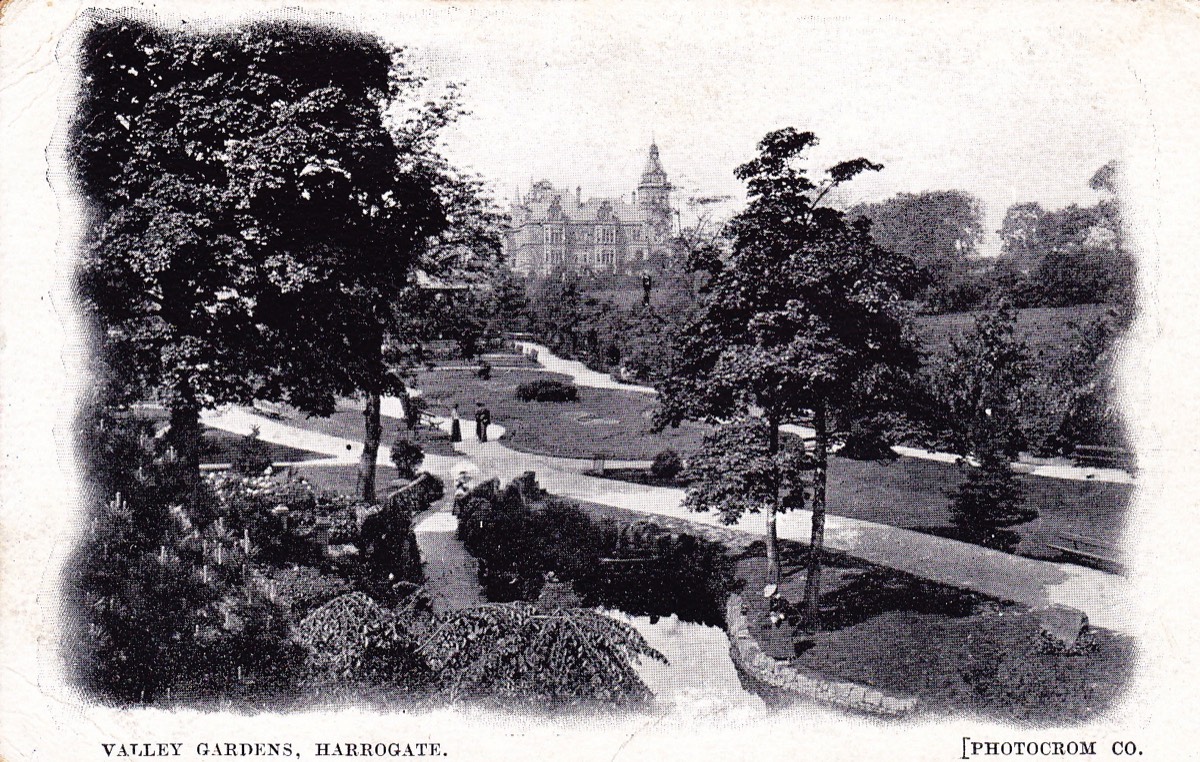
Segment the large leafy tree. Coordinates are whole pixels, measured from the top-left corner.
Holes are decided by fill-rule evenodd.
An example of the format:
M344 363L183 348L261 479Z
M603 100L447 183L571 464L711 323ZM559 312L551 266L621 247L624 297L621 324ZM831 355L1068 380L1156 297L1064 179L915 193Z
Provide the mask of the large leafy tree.
M927 285L925 297L935 308L954 301L957 297L954 292L965 287L971 262L984 231L982 206L977 198L961 190L943 190L915 193L902 193L881 202L857 205L848 212L851 218L862 216L872 221L872 236L884 248L909 255L923 272Z
M78 184L94 204L94 228L80 275L81 290L102 334L101 352L132 394L156 393L171 411L171 439L187 464L198 465L199 411L215 405L265 399L289 403L312 414L328 414L338 396L364 391L369 400L395 386L383 357L384 338L392 322L390 300L428 240L446 227L439 165L429 159L429 128L441 124L439 106L417 106L399 129L388 130L384 111L419 87L394 50L371 38L330 30L282 24L252 25L220 35L189 34L122 19L100 18L83 43L84 86L73 134Z
M1135 265L1125 245L1119 200L1116 195L1119 165L1111 161L1096 171L1088 185L1102 196L1095 204L1086 206L1072 204L1059 210L1045 211L1036 203L1017 203L1008 209L1001 232L1004 247L996 264L1002 287L1019 304L1034 306L1060 306L1091 303L1109 303L1131 307L1135 296Z
M901 375L916 368L917 355L906 328L904 299L918 277L910 257L882 249L871 238L867 222L849 222L842 213L821 203L833 188L878 165L860 158L835 165L820 179L812 179L801 162L805 150L817 143L814 134L788 128L769 133L759 144L759 156L738 168L736 174L748 184L749 204L730 222L731 252L708 247L692 256L692 266L705 274L696 313L678 337L662 386L660 422L674 424L691 417L721 423L746 412L759 412L767 427L765 452L748 454L771 487L785 484L780 472L780 426L808 422L815 430L810 460L813 519L805 604L807 625L816 623L825 520L827 464L831 444L840 435L842 412L857 409L862 388L857 379ZM768 488L764 497L730 503L727 521L756 508L767 513L767 549L772 582L780 577L775 515L786 506L779 489ZM723 478L718 468L711 478Z
M1018 535L1007 527L1034 519L1038 512L1024 504L1024 494L1010 462L1027 443L1024 406L1034 374L1028 347L1016 334L1016 315L1004 304L994 311L980 314L971 330L952 340L950 356L934 367L933 398L941 420L939 425L952 448L961 455L959 466L967 472L963 483L953 494L952 515L963 539L997 549L1010 550L1020 541Z
M935 430L940 431L946 445L962 456L975 456L984 451L995 451L1008 457L1014 457L1026 443L1022 422L1027 389L1033 378L1033 367L1028 346L1016 333L1016 315L1008 306L1002 305L995 310L978 314L972 329L951 340L951 352L930 368L932 394L935 400Z

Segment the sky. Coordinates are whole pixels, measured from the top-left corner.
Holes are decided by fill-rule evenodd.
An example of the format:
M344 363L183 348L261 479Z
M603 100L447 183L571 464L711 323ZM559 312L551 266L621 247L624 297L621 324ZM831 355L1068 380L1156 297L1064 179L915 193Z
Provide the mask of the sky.
M730 213L745 196L733 168L753 157L757 141L770 130L786 126L814 132L822 142L812 153L811 167L819 171L841 160L862 156L885 165L883 172L858 178L846 188L840 203L880 200L900 192L962 188L982 200L987 231L997 230L1010 203L1037 200L1049 209L1098 199L1087 183L1094 171L1127 150L1127 124L1137 119L1136 80L1109 52L1122 27L1120 14L1054 18L1050 11L1019 14L997 9L958 13L947 11L902 16L880 16L879 9L905 6L838 6L837 15L813 14L816 5L764 4L732 6L562 3L538 5L534 14L489 5L436 8L366 20L366 28L408 49L413 63L436 84L461 81L464 105L471 112L446 134L445 151L455 163L484 175L503 204L541 178L570 189L582 185L584 197L626 194L635 189L651 140L656 141L685 219L691 196L732 196L721 211ZM981 248L993 253L999 241L992 235Z

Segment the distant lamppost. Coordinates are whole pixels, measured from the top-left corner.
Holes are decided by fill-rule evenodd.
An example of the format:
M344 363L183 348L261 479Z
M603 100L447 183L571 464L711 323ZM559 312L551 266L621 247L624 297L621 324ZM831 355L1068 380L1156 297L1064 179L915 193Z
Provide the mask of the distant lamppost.
M645 271L642 275L643 301L642 299L643 306L650 306L650 296L653 283L651 275Z

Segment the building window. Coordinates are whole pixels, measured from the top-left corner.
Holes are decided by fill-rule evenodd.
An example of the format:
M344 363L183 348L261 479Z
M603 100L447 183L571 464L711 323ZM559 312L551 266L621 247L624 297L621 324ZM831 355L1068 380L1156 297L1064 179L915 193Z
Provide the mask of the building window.
M544 243L549 244L562 244L564 240L564 233L562 227L547 227L543 229Z

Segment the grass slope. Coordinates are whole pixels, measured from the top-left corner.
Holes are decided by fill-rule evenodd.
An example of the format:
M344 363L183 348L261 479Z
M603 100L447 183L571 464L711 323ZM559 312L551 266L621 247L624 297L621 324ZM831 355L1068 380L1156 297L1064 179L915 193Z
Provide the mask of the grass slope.
M515 389L520 384L539 379L569 381L569 377L540 371L496 368L489 380L482 380L469 371L425 371L418 373L414 383L431 405L431 412L443 415L457 402L464 420L464 436L472 436L474 403L482 400L491 410L493 422L506 426L505 443L518 451L574 458L590 458L597 453L604 453L611 458L648 460L667 448L683 452L698 448L708 428L698 424L688 424L656 433L652 431L652 414L657 402L647 394L579 387L579 401L566 403L522 402L515 399Z

